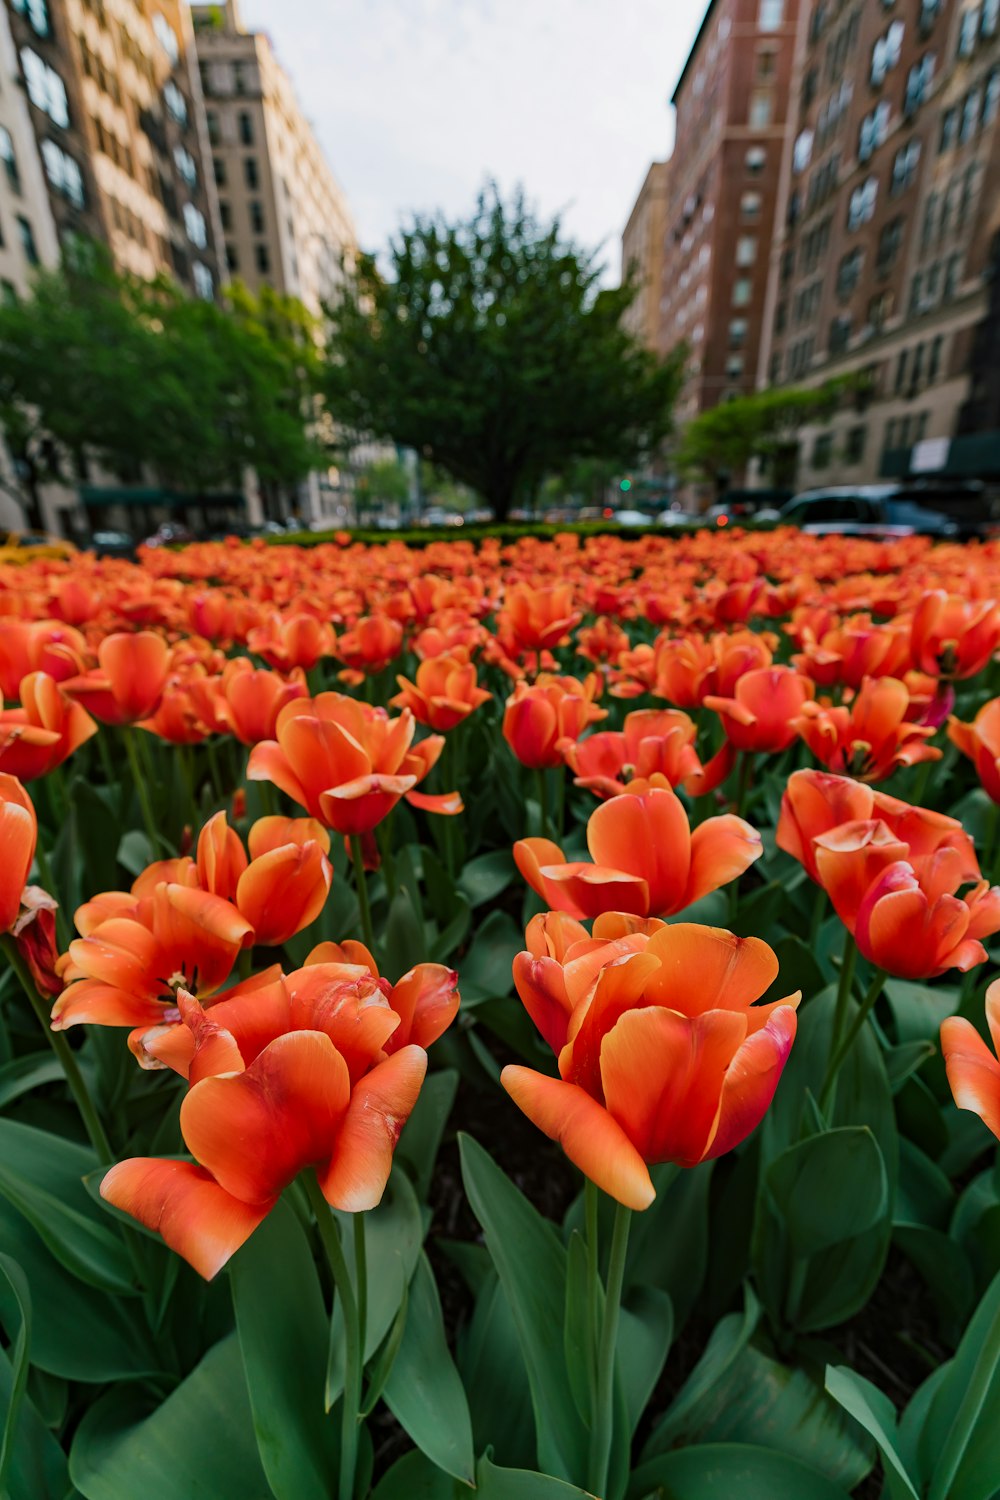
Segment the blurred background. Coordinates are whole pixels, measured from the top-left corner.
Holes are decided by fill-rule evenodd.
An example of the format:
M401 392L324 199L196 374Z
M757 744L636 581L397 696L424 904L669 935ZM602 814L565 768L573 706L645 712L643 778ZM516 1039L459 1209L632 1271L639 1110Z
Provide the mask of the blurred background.
M2 0L0 19L0 537L8 550L86 547L112 554L204 536L541 522L673 527L791 522L815 531L966 536L995 534L1000 466L1000 0L673 0L546 0L341 0L248 0L188 6L177 0Z

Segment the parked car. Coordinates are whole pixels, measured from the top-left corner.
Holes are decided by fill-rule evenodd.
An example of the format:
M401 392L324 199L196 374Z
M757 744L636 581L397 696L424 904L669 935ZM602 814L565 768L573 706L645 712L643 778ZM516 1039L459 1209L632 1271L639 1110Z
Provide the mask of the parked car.
M917 498L898 485L887 484L851 487L834 487L809 491L796 495L778 514L779 523L797 526L807 534L819 535L838 534L889 538L916 535L925 535L941 539L956 538L962 533L959 523L952 517Z
M92 534L86 549L99 557L120 558L132 561L136 556L136 541L130 533L119 530L100 530Z
M10 532L5 535L0 532L0 563L24 564L39 558L46 558L68 560L77 554L77 548L69 541L43 533L25 532Z
M653 523L653 519L644 513L634 509L614 510L612 518L615 524L624 527L650 527Z
M173 545L186 545L192 543L195 539L194 535L190 529L182 523L174 522L167 522L160 525L153 534L144 539L143 545L152 548Z

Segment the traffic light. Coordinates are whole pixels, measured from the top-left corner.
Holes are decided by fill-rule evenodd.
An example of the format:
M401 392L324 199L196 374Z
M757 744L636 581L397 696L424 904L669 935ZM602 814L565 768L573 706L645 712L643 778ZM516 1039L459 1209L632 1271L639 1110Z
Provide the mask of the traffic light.
M632 479L627 477L620 482L620 488L622 492L627 492L631 490L632 486Z

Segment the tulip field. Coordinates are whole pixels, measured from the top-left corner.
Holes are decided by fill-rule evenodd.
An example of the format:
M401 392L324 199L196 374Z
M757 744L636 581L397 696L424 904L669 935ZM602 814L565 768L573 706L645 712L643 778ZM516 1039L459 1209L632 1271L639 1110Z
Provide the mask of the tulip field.
M0 567L0 1496L16 1500L455 1500L474 1491L487 1500L998 1500L1000 1487L1000 545L819 538L779 532L361 544L344 534L315 546L215 543L141 553L138 564L81 557Z

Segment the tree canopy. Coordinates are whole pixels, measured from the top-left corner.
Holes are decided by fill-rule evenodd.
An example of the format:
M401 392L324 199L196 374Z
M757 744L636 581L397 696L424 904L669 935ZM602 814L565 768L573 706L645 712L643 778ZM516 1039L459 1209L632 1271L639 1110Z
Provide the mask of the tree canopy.
M230 288L226 306L190 298L165 277L151 284L117 274L99 248L86 246L57 270L40 273L29 298L0 305L0 426L29 483L40 478L85 479L89 459L95 459L121 479L135 481L148 474L164 486L194 493L241 487L245 468L254 466L263 485L292 485L306 475L319 458L311 427L319 356L311 319L299 304L267 290L257 299L241 287Z
M813 388L769 389L723 402L692 419L684 429L676 454L678 468L683 472L702 475L715 481L743 472L752 459L757 458L772 466L781 458L804 424L831 416L845 387L840 381Z
M598 259L564 238L559 221L540 225L519 194L507 205L492 187L480 195L472 216L458 223L418 216L391 242L385 270L372 255L363 255L341 301L329 309L332 331L324 390L330 414L348 431L386 439L408 447L484 497L501 520L517 497L527 498L546 475L581 459L600 459L624 468L639 464L667 435L680 378L680 359L660 363L622 327L622 316L638 291L633 281L614 289L601 288Z

